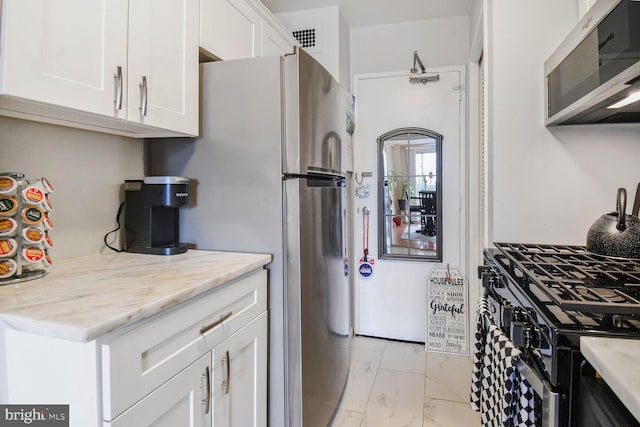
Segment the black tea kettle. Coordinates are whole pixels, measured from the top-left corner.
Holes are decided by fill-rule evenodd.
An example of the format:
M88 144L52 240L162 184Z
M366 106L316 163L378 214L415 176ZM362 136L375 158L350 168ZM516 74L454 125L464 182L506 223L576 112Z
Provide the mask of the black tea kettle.
M617 202L616 211L608 213L603 215L593 223L588 232L587 239L587 251L605 256L634 259L640 259L640 219L635 211L635 215L626 215L627 194L624 188L617 189Z

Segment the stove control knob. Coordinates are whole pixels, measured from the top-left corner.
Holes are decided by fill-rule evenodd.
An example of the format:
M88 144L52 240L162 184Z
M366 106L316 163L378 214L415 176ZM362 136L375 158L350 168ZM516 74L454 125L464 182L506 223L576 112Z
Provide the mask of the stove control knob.
M523 321L512 321L510 327L511 340L516 347L523 348L536 348L540 346L540 334L529 322Z
M515 346L520 348L525 347L526 349L528 338L529 332L529 328L524 322L514 321L512 320L510 323L510 336L512 341Z
M482 282L482 286L485 288L500 288L504 287L502 284L502 276L493 269L492 267L483 265L478 267L478 277Z
M512 323L513 322L525 322L527 318L525 314L524 315L524 310L520 307L514 307L510 314Z

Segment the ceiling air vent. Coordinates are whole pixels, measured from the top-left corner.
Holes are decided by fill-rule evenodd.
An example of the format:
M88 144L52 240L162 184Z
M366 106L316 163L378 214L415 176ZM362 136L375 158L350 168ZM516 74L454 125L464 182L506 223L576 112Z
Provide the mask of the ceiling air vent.
M292 32L293 37L296 38L301 45L302 48L311 48L316 47L316 28L312 28L308 29L297 30Z

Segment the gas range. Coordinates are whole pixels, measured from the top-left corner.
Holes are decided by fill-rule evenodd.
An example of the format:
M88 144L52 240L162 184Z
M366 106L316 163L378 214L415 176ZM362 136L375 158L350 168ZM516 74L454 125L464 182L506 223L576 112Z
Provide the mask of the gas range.
M589 333L601 332L624 335L629 334L640 335L640 261L610 258L590 253L583 246L495 243L496 249L487 250L485 256L493 259L500 270L510 277L538 309L543 312L556 327Z
M580 353L580 336L594 336L640 338L640 260L615 259L590 253L583 246L510 243L495 243L495 248L484 250L484 265L479 267L479 275L496 323L522 353L522 359L530 376L534 375L539 386L539 399L552 402L553 409L547 406L548 413L540 416L545 420L543 425L576 425L575 408L584 359Z

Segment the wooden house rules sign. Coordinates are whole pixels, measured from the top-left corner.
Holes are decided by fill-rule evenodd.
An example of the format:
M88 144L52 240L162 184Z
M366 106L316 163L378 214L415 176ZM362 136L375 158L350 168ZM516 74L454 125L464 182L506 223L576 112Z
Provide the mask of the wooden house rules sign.
M426 306L426 330L425 345L427 351L450 353L465 355L469 355L469 344L468 333L469 327L468 304L468 285L460 270L448 267L435 267L427 279Z

